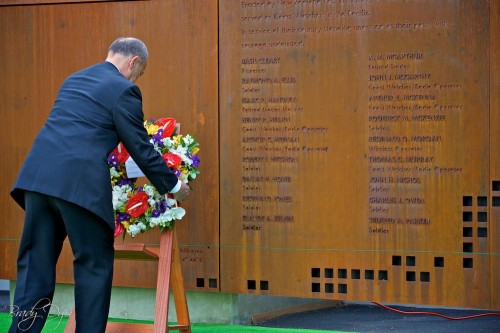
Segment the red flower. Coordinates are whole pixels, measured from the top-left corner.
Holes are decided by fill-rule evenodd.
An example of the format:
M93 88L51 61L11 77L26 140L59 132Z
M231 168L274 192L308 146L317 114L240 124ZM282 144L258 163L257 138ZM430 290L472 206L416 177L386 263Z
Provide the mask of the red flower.
M122 234L125 230L125 229L122 223L115 221L115 224L114 237L116 237Z
M162 138L171 137L175 129L176 124L176 120L173 118L161 118L157 120L156 120L154 124L160 127L163 131Z
M113 150L112 154L116 154L118 162L121 164L125 163L128 158L130 157L130 155L124 146L122 142L120 142L118 146Z
M148 195L144 192L139 192L131 198L129 200L126 205L126 212L133 217L138 217L144 213L147 210L148 206Z
M173 167L177 168L181 163L182 162L182 158L177 155L173 153L166 153L162 155L162 156L168 167Z

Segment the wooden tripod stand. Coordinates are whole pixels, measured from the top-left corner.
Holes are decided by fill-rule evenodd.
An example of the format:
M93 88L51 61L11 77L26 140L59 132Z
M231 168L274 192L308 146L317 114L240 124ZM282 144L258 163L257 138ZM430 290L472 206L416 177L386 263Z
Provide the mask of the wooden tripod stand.
M183 282L178 244L175 235L175 229L167 229L161 233L160 246L147 246L144 244L115 244L115 260L158 260L159 264L158 269L157 285L154 324L108 322L106 328L106 333L167 333L172 330L177 330L181 333L191 333L191 328L185 291ZM168 324L168 314L170 289L172 287L178 324L170 326ZM75 315L75 311L73 311L65 328L64 333L74 333L76 328Z

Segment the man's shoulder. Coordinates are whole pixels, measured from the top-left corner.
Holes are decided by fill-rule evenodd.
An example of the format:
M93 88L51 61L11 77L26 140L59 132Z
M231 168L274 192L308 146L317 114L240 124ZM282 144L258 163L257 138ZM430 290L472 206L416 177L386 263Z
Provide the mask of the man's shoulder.
M135 86L135 84L124 78L122 75L114 65L108 62L103 62L88 67L72 74L65 80L63 87L67 86L92 87L96 88L99 87L102 89L108 86L112 86L115 91L117 90L122 91Z
M70 75L69 77L90 76L102 76L110 78L121 79L123 77L118 70L114 65L108 62L101 62L103 63L98 63L85 68L78 71Z

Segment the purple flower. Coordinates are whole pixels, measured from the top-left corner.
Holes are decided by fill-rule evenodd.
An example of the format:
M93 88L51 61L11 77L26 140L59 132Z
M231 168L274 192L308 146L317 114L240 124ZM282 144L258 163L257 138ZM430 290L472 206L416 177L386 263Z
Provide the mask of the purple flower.
M167 209L171 208L167 205L166 200L162 199L164 200L157 201L155 204L155 210L157 210L161 213L164 213Z
M162 141L163 129L159 129L157 133L157 134L152 135L153 143L156 144L162 144Z
M116 154L111 154L109 157L107 162L109 166L113 167L117 167L121 164L119 162Z
M132 185L132 181L131 180L127 178L124 178L120 180L118 184L120 186L128 185Z
M130 219L130 215L129 215L125 213L118 213L116 219L119 222L129 221Z
M160 203L159 207L161 212L164 213L167 209L168 207L165 200L162 200Z
M198 156L196 155L192 155L194 156L189 156L189 158L193 161L192 164L193 167L198 167L200 163L200 160Z
M178 169L173 169L174 174L178 177L182 174L181 173Z
M153 217L156 218L160 216L161 215L161 211L157 209L154 209L151 214L152 214Z

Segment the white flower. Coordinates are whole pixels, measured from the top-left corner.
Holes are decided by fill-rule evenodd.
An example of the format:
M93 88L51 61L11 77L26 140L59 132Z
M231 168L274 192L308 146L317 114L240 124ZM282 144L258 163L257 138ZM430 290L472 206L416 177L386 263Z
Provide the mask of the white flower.
M174 206L175 206L177 202L176 199L172 198L166 197L166 202L167 206L173 207Z
M149 222L150 227L152 228L159 225L161 223L161 219L160 218L152 217L151 217L148 222Z
M122 207L128 200L128 193L132 191L132 188L128 185L124 185L122 186L114 186L112 192L113 208L116 210Z
M111 167L110 170L110 174L112 178L115 177L117 177L119 174L116 169L115 167Z
M163 145L157 142L156 142L152 139L151 138L150 142L153 146L156 151L160 154L162 154L164 148Z
M141 230L142 229L138 226L134 224L131 224L128 229L128 233L129 233L131 237L135 237Z
M169 151L179 156L184 159L188 157L186 156L188 152L187 147L179 146L174 149L172 149Z
M161 140L163 144L166 148L170 148L174 146L174 142L169 138L164 138Z
M182 158L185 163L186 164L190 166L192 165L193 161L192 159L187 156L182 156Z
M163 213L159 216L156 218L151 218L149 221L150 226L153 227L158 226L165 227L166 223L171 221L171 220L166 212L164 213Z
M150 197L148 198L153 198L155 197L155 193L156 191L154 187L148 184L147 184L143 186L143 191Z
M180 220L185 215L185 211L183 208L179 207L176 207L169 209L157 217L152 217L148 219L149 225L152 228L156 226L166 227L171 221L176 220Z
M194 138L190 135L188 134L184 136L184 141L187 146L188 146L194 142Z
M154 144L154 148L158 153L162 154L162 147L156 144Z
M171 218L171 220L178 220L182 219L185 215L186 212L185 212L184 208L180 207L174 207L167 211L169 214Z

